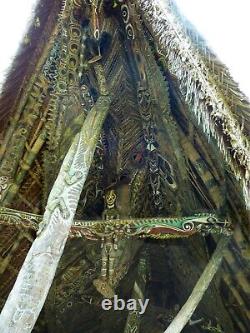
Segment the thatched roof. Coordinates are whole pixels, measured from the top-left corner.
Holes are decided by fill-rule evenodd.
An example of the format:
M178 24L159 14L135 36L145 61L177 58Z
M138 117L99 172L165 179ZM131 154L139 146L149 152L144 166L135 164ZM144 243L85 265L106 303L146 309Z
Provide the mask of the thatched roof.
M215 138L218 146L222 152L225 159L229 164L233 171L236 178L242 182L243 189L247 206L250 201L249 193L250 161L249 136L250 130L250 104L246 96L239 90L238 86L232 78L228 70L206 45L205 41L200 36L193 26L179 15L176 7L171 0L167 2L147 0L139 0L142 15L156 39L160 49L168 64L170 72L176 76L179 81L181 91L191 110L202 125L204 133Z
M77 210L76 219L101 219L105 208L104 195L108 189L115 189L121 216L127 217L184 215L207 210L232 220L234 231L220 274L197 311L197 319L204 316L204 326L210 320L221 324L230 333L247 333L250 317L248 308L249 284L247 279L249 265L248 234L248 217L244 199L248 200L247 187L249 183L249 101L240 91L227 69L209 49L193 27L180 16L172 1L167 1L164 7L159 7L156 0L112 1L102 1L107 8L99 17L100 30L112 37L101 60L113 100ZM40 0L34 18L24 43L20 47L6 80L0 99L0 139L3 143L0 152L0 178L0 196L10 189L8 206L14 209L42 215L50 190L73 136L78 132L85 117L98 96L98 87L92 65L85 72L77 67L74 74L78 85L59 98L61 106L54 110L52 105L59 61L62 54L57 42L70 43L72 35L68 34L62 38L62 31L69 31L68 15L64 15L68 4L74 3L74 23L83 35L87 24L92 25L90 1ZM98 276L100 269L100 244L82 239L69 239L49 296L36 328L38 332L55 332L64 326L65 330L76 333L76 325L80 331L98 332L123 331L126 315L112 312L104 314L100 308L100 296L91 281ZM152 306L142 322L143 332L163 332L176 311L176 307L185 301L215 246L218 237L196 237L192 240L188 239L163 242L147 242L151 269L147 292L152 300ZM0 305L3 305L30 246L36 236L34 230L22 222L9 225L0 222ZM147 77L153 120L150 124L157 149L157 159L150 161L145 125L145 116L139 110L137 91L143 66ZM125 297L130 297L139 254L134 255L131 243L123 248L128 260L120 262L117 269L128 269L118 289ZM199 333L205 330L199 325L186 327L186 332ZM78 62L79 66L84 48L78 40ZM155 179L159 180L160 200L153 188ZM129 24L122 14L122 7L129 12ZM153 176L149 164L157 164ZM156 205L161 199L164 204L162 210ZM127 32L132 26L134 39ZM70 105L71 113L63 112Z
M8 119L14 114L17 106L24 97L23 95L27 92L31 80L33 75L33 80L39 70L37 66L45 47L47 47L48 41L48 36L51 36L53 28L56 24L58 15L61 9L61 5L60 1L51 1L39 1L34 12L34 20L31 24L19 48L7 75L1 91L0 100L0 130L7 126ZM39 18L39 24L37 24L37 18Z

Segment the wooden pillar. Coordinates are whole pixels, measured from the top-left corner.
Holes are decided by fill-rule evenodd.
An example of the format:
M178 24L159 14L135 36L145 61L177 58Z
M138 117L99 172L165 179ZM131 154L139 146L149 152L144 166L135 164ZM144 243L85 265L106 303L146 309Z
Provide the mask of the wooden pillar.
M165 329L164 333L180 333L187 324L202 298L204 294L212 280L219 267L223 257L223 252L227 245L230 238L228 237L223 237L219 242L215 251L206 267L195 286L190 296L177 315L166 330Z
M26 333L31 332L42 308L51 285L61 256L65 245L78 203L93 157L102 126L110 105L110 97L100 89L102 94L97 101L85 120L81 130L75 137L63 162L58 176L50 193L42 222L37 236L29 251L12 290L1 313L0 320L0 333Z
M124 331L124 333L139 333L140 331L141 316L139 312L139 306L138 301L139 299L144 302L145 298L144 297L145 293L146 281L147 268L146 251L142 251L140 259L138 264L138 268L137 275L135 281L132 295L131 299L135 300L137 303L137 310L130 310L128 314Z

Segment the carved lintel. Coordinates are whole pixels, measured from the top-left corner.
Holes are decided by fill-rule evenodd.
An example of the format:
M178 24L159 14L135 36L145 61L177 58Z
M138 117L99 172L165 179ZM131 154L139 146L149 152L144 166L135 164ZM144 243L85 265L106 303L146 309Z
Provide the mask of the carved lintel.
M103 221L104 220L86 221L75 220L71 228L70 233L70 238L80 237L84 237L91 240L101 240L108 237L114 237L118 239L134 237L141 238L151 238L162 239L191 236L197 232L203 234L212 233L223 234L227 235L231 234L231 224L226 220L220 220L213 214L203 213L188 217L167 217L145 218L116 219ZM19 211L2 207L0 210L0 224L11 225L17 225L37 231L43 216Z

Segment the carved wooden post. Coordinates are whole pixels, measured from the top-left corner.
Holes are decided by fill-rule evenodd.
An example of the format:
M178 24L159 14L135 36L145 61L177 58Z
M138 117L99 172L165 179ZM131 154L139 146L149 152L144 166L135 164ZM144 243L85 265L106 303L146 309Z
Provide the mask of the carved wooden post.
M78 203L79 198L87 176L93 157L102 126L110 105L110 97L105 93L104 89L100 89L103 94L99 98L87 117L80 132L76 135L70 148L63 162L58 176L49 196L42 223L36 239L32 245L17 278L16 282L7 300L0 317L0 333L26 333L31 332L42 308L51 285L61 256L63 251Z
M187 324L203 296L218 269L223 258L223 251L226 247L230 238L228 237L223 237L219 242L215 251L206 267L195 286L190 296L177 315L171 323L164 333L180 333L185 326Z
M137 302L137 310L130 310L127 318L124 333L139 333L140 330L141 316L138 309L138 300L145 301L145 292L146 282L147 266L146 255L146 251L142 251L140 259L138 265L138 269L136 279L134 285L133 292L131 298Z

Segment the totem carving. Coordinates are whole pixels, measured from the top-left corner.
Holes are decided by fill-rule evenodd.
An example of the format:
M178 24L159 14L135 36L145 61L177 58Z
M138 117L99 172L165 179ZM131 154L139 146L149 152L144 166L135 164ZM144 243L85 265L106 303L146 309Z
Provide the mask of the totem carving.
M102 237L101 252L101 274L100 278L94 280L93 283L99 292L106 297L111 298L113 297L115 293L113 287L114 264L116 256L117 256L116 251L118 248L118 238L116 234L110 230L111 232L109 236L109 228L107 225L106 231L106 235ZM115 191L112 189L106 193L105 197L106 209L104 210L103 217L106 220L112 220L120 217L116 208L115 209L116 201L116 196Z
M9 177L7 176L1 176L0 179L0 200L2 199L4 192L7 189L9 181Z

